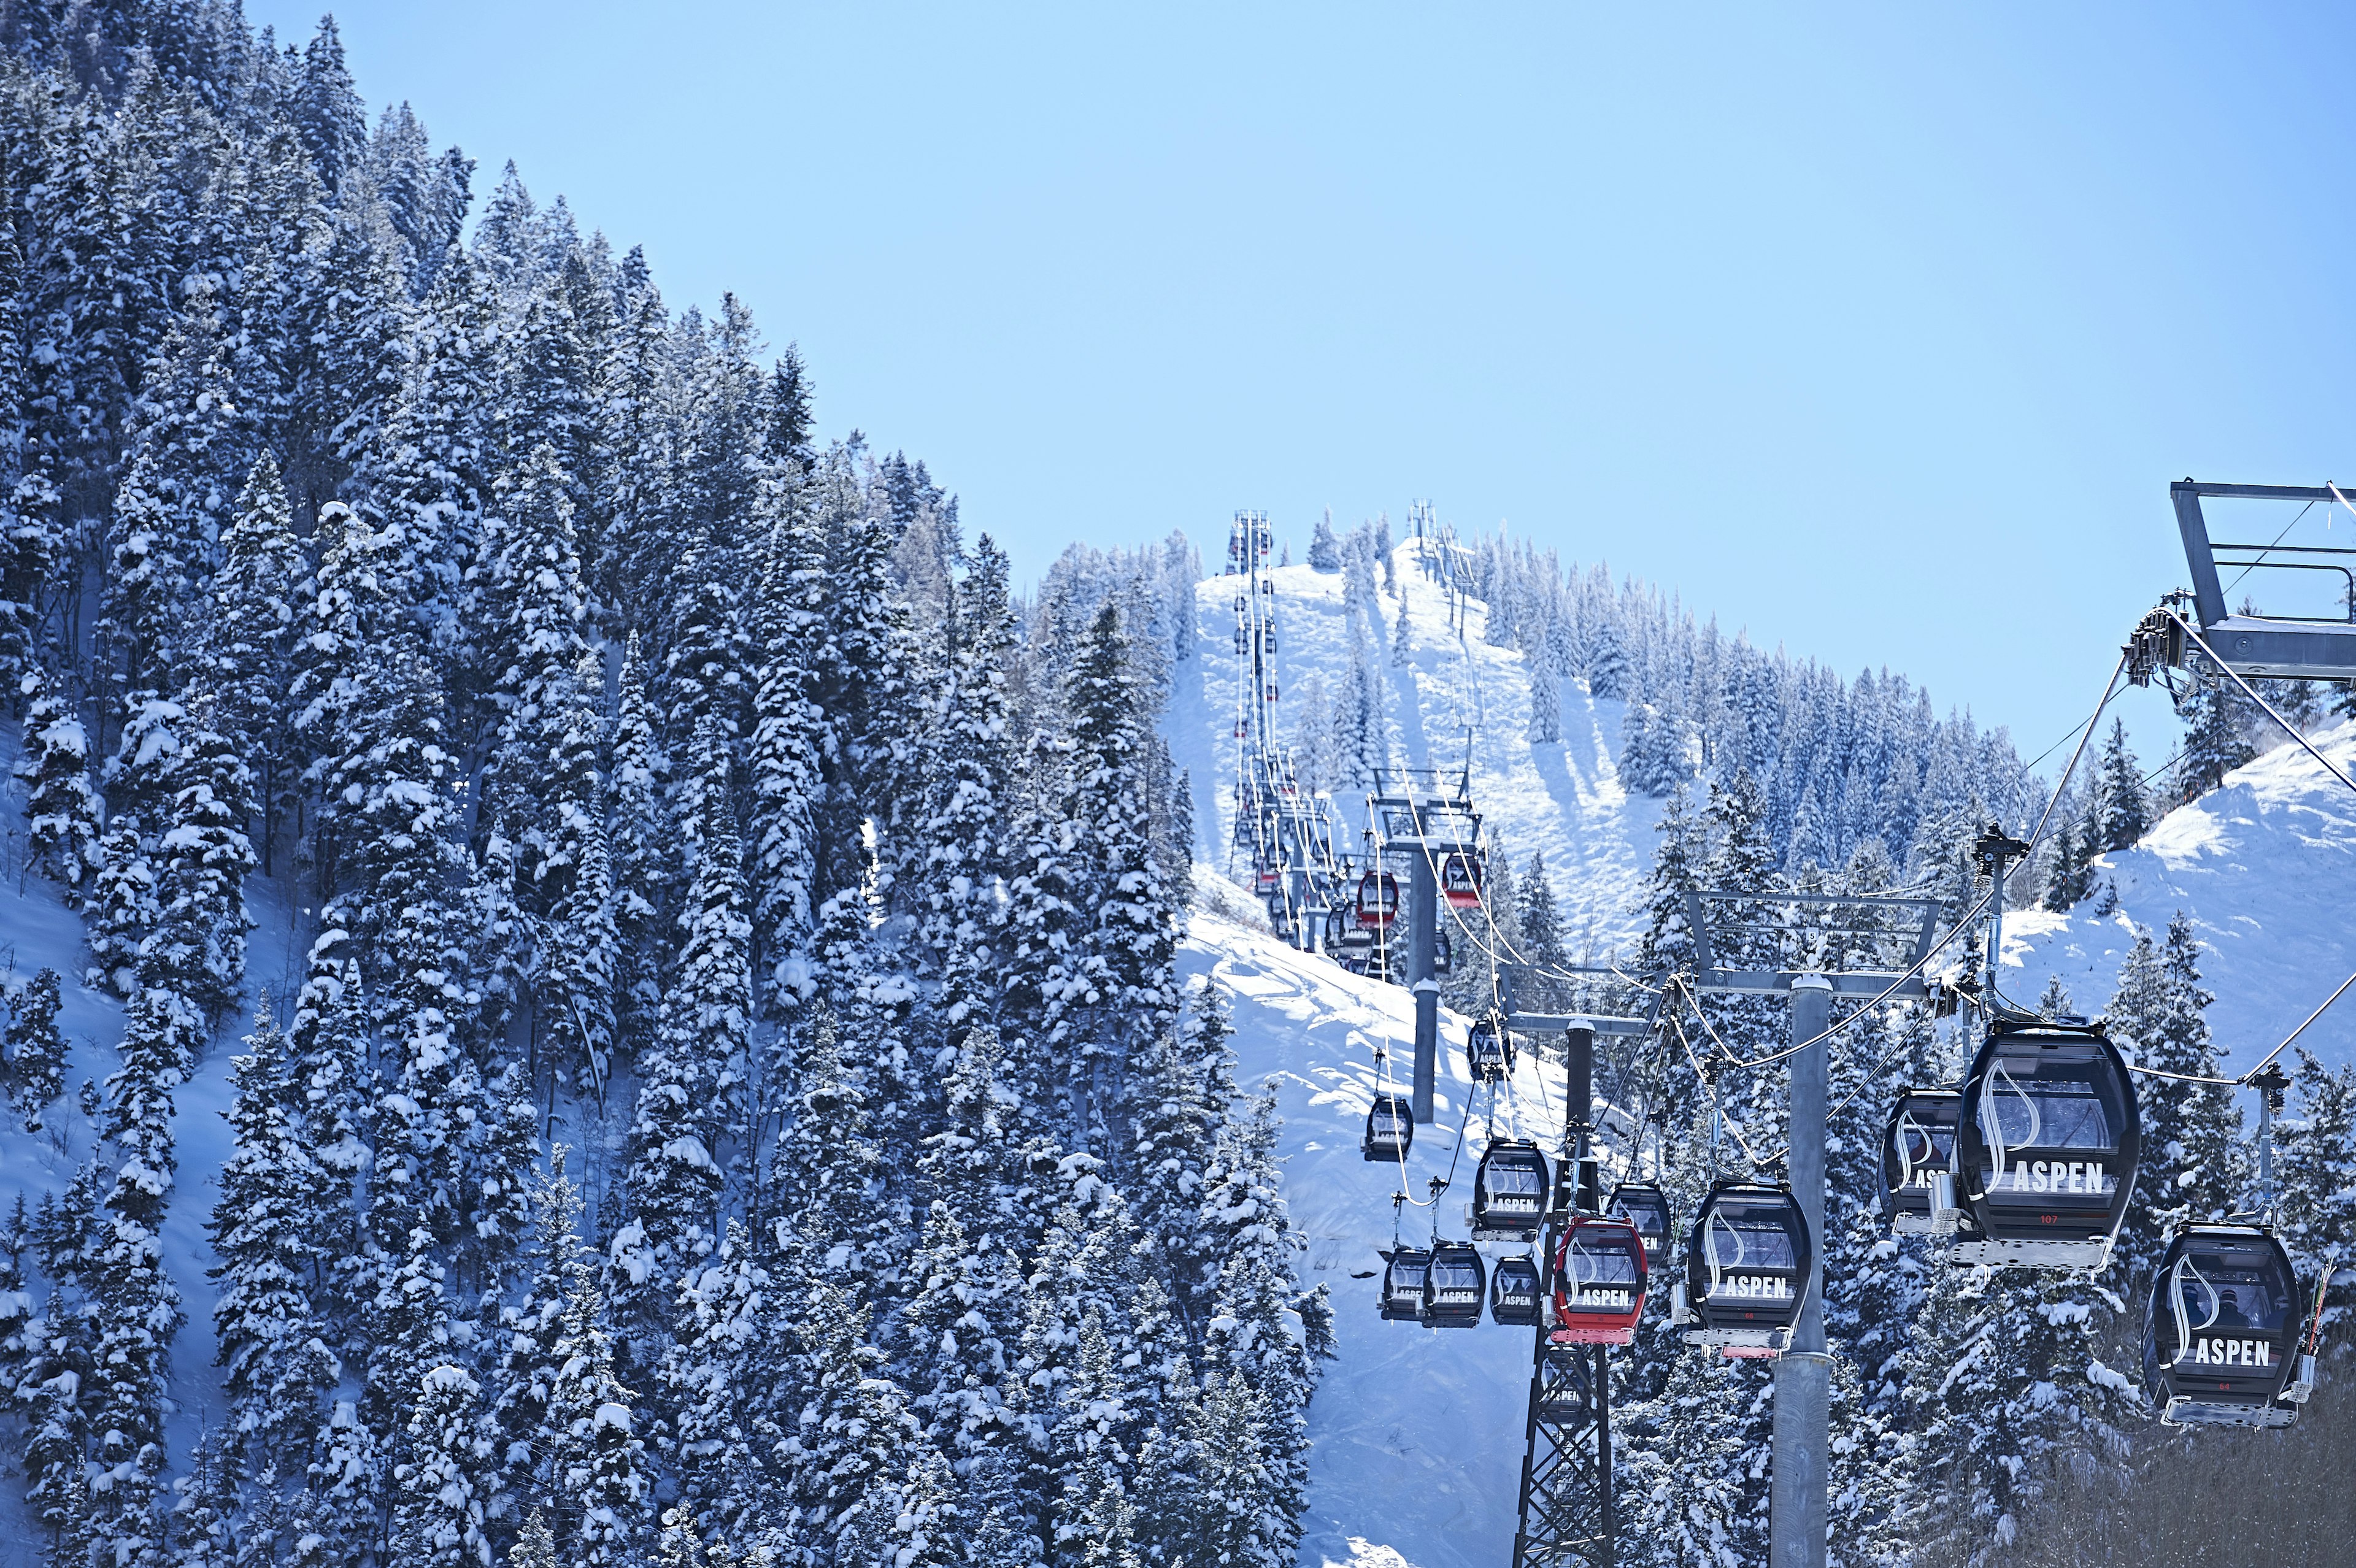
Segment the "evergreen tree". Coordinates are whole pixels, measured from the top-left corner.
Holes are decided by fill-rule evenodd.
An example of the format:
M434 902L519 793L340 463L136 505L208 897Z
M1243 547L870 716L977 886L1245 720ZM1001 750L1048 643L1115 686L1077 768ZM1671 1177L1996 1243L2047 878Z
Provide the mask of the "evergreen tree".
M659 1005L661 912L669 903L670 855L661 809L664 769L656 741L636 633L626 642L618 682L607 806L609 857L614 882L615 991L617 1035L629 1055L636 1056L654 1027Z
M290 506L277 464L264 453L249 473L222 539L222 562L211 583L209 614L202 667L205 683L216 700L215 722L251 769L260 814L262 869L268 875L294 768L284 701L297 587L305 565L293 530Z
M233 1072L237 1093L230 1115L235 1147L221 1174L209 1232L220 1263L210 1273L220 1284L213 1309L219 1366L236 1411L230 1430L251 1469L300 1473L322 1413L321 1402L340 1379L341 1367L327 1347L332 1336L317 1312L316 1295L332 1260L327 1249L348 1199L348 1184L315 1153L306 1087L296 1075L291 1041L271 1012L266 994Z
M2150 826L2151 813L2141 782L2141 767L2128 747L2123 720L2115 720L2094 773L2090 819L2094 827L2094 842L2101 851L2113 852L2133 848Z
M22 983L10 997L10 1015L5 1032L8 1096L11 1106L22 1118L27 1134L38 1132L45 1114L64 1091L64 1071L70 1049L58 1024L61 978L56 969L45 967Z
M1333 527L1331 509L1327 508L1315 526L1306 561L1314 571L1323 573L1339 572L1342 569L1341 554Z
M2253 758L2256 752L2241 733L2238 719L2239 694L2222 673L2202 669L2189 697L2180 701L2179 710L2187 726L2178 774L2180 799L2190 800L2219 785L2229 773Z
M70 907L83 908L106 862L102 849L99 804L90 780L89 732L69 701L37 670L25 677L22 690L26 701L23 744L16 775L27 785L27 864L60 883Z

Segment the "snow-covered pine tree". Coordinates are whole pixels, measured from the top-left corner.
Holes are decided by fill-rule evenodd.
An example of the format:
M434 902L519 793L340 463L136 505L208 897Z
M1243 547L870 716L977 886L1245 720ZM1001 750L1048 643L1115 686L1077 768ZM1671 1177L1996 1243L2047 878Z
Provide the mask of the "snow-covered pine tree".
M664 764L657 744L637 634L626 639L617 686L606 813L615 894L614 917L616 949L615 988L617 1033L626 1056L636 1057L655 1028L659 1008L663 910L669 906L673 859L663 817Z
M2151 826L2150 805L2141 781L2142 770L2128 744L2123 720L2116 720L2107 738L2093 778L2091 818L2096 827L2095 847L2102 852L2114 852L2132 848Z
M771 1514L778 1503L773 1461L782 1434L767 1418L771 1390L763 1380L777 1309L768 1272L758 1260L752 1239L741 1222L731 1219L719 1249L709 1261L689 1271L679 1292L675 1327L658 1370L659 1396L669 1410L666 1457L684 1506L723 1540L748 1536Z
M809 519L794 508L783 482L772 481L763 488L764 511L771 517L749 626L758 677L753 697L754 731L749 760L755 870L751 933L772 1007L785 1005L798 993L792 978L806 965L815 933L813 895L818 877L815 806L822 784L822 758L831 738L824 712L812 699L816 677L808 661L809 649L822 638L823 608L814 601L821 577Z
M61 977L55 969L44 967L15 988L9 997L9 1019L5 1031L8 1101L30 1135L40 1130L45 1113L64 1092L64 1069L70 1051L59 1025Z
M290 1040L273 1016L266 992L232 1073L237 1091L229 1115L235 1144L222 1169L208 1233L220 1262L210 1273L220 1284L213 1308L218 1362L234 1411L229 1431L248 1473L302 1474L310 1460L325 1398L342 1375L316 1302L331 1262L327 1247L348 1226L349 1182L319 1158L314 1146L307 1086L298 1076Z
M631 1221L614 1243L616 1306L632 1317L660 1321L678 1295L680 1279L716 1243L723 1143L741 1123L752 1003L739 850L716 726L706 725L701 760L712 774L697 837L697 858L676 985L665 999L662 1021L641 1061L629 1179Z
M1129 1124L1131 1141L1124 1164L1137 1223L1192 1348L1199 1348L1213 1310L1224 1238L1205 1223L1205 1183L1225 1168L1218 1157L1228 1152L1218 1141L1237 1096L1230 1025L1221 996L1206 979L1191 993L1183 1029L1155 1040L1130 1071Z
M1007 559L986 533L977 540L969 571L956 597L955 644L943 686L934 780L919 829L926 847L925 935L946 969L943 1019L953 1029L968 1023L986 995L986 969L995 956L993 918L996 895L1009 872L1006 815L1010 805L1010 662L1017 627L1009 592Z
M183 705L187 714L177 749L164 755L161 777L165 798L155 806L158 833L152 861L156 880L154 927L140 954L139 967L145 984L167 987L208 1018L217 1018L236 1004L244 986L246 935L252 923L244 901L244 879L259 864L245 833L252 814L252 776L231 741L209 721L214 707L209 695L192 688Z
M493 1473L493 1447L482 1408L482 1388L465 1368L445 1360L425 1370L406 1418L406 1456L392 1472L394 1496L387 1531L391 1560L425 1568L469 1568L488 1561L487 1483Z
M2179 799L2190 800L2221 784L2227 773L2252 759L2256 753L2240 730L2240 707L2244 699L2222 672L2200 667L2190 694L2179 703L2179 714L2187 725L2177 775Z
M1146 800L1141 767L1145 714L1129 667L1128 643L1116 608L1108 602L1098 612L1078 652L1066 697L1075 743L1069 817L1087 826L1087 860L1082 873L1084 954L1079 978L1086 988L1075 1018L1080 1027L1072 1064L1083 1117L1104 1117L1118 1093L1119 1065L1135 1047L1175 1021L1176 999L1173 979L1174 918L1160 885L1145 831Z
M214 722L252 772L261 824L259 842L264 875L271 873L278 827L294 773L285 703L295 599L305 564L293 531L291 508L277 464L265 452L250 469L221 540L221 563L211 582L202 663L203 682L216 702Z
M2318 1270L2329 1261L2356 1257L2356 1067L2329 1068L2302 1050L2293 1075L2297 1093L2276 1125L2280 1218L2286 1240L2305 1270ZM2327 1307L2336 1324L2346 1319L2350 1294L2342 1274Z
M1204 1366L1215 1378L1204 1395L1206 1414L1217 1420L1226 1405L1231 1418L1257 1431L1264 1486L1251 1517L1250 1538L1257 1542L1256 1560L1272 1563L1290 1562L1298 1549L1308 1477L1307 1409L1319 1370L1294 1332L1291 1319L1328 1314L1322 1284L1308 1298L1299 1296L1293 1262L1306 1245L1293 1232L1281 1191L1274 1150L1279 1123L1272 1089L1253 1099L1248 1117L1231 1121L1222 1132L1202 1211L1220 1271L1204 1347ZM1226 1373L1224 1392L1215 1374Z
M902 1499L897 1482L909 1454L926 1446L888 1369L886 1354L869 1341L870 1311L841 1287L819 1281L793 1317L794 1332L808 1370L808 1393L780 1445L794 1499L821 1547L840 1562L889 1562L888 1538Z
M27 788L27 865L59 882L70 907L83 908L105 863L102 848L99 803L90 780L90 735L73 705L45 673L36 670L24 677L19 688L26 700L23 744L16 772Z
M1313 570L1322 573L1335 573L1343 569L1338 545L1333 528L1331 510L1329 507L1315 526L1306 561Z

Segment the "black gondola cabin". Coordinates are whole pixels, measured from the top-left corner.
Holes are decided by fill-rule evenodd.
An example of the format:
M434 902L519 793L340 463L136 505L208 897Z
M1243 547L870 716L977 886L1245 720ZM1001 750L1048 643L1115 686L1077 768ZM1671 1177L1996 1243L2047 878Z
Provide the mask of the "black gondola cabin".
M2132 1193L2139 1150L2139 1114L2136 1090L2124 1061L2100 1025L2004 1021L1993 1026L1965 1082L1958 1114L1955 1157L1957 1200L1964 1212L1948 1261L1956 1264L2020 1264L2048 1267L2098 1270L2105 1261Z
M1548 1158L1535 1142L1522 1139L1495 1139L1484 1150L1477 1168L1470 1219L1473 1241L1534 1240L1544 1217L1552 1181Z
M1478 1083L1499 1083L1509 1074L1514 1062L1509 1033L1490 1019L1474 1020L1468 1030L1466 1048L1471 1075Z
M1893 1234L1949 1233L1957 1219L1952 1208L1942 1210L1936 1200L1942 1192L1952 1199L1953 1183L1939 1180L1950 1172L1962 1094L1954 1090L1907 1090L1901 1095L1889 1118L1882 1147L1883 1211Z
M1486 1291L1485 1269L1479 1253L1468 1243L1436 1241L1425 1275L1421 1321L1430 1328L1469 1328L1479 1326Z
M1533 1326L1539 1322L1541 1311L1541 1282L1536 1260L1526 1253L1500 1257L1492 1275L1490 1287L1490 1314L1492 1321L1502 1326Z
M1368 1161L1405 1161L1413 1143L1413 1122L1410 1104L1406 1096L1386 1093L1376 1095L1367 1115L1362 1144L1363 1157Z
M1397 878L1388 872L1369 871L1361 878L1356 897L1356 915L1359 925L1366 930L1382 930L1391 925L1398 914L1399 892Z
M2148 1297L2143 1344L2145 1386L2169 1424L2288 1425L2312 1384L2311 1368L2299 1356L2302 1296L2292 1263L2279 1240L2263 1226L2198 1224L2182 1228L2172 1237Z
M1386 1320L1419 1321L1423 1311L1426 1280L1431 1258L1430 1251L1413 1248L1398 1248L1381 1253L1386 1263L1379 1301L1380 1317Z
M1670 1243L1672 1232L1672 1210L1666 1195L1656 1184L1625 1181L1616 1187L1605 1210L1607 1216L1628 1220L1644 1242L1648 1266L1657 1267Z
M1787 1349L1813 1276L1813 1242L1799 1206L1788 1186L1722 1181L1715 1185L1704 1201L1687 1244L1687 1272L1678 1319L1688 1344L1718 1348L1731 1358L1772 1357Z

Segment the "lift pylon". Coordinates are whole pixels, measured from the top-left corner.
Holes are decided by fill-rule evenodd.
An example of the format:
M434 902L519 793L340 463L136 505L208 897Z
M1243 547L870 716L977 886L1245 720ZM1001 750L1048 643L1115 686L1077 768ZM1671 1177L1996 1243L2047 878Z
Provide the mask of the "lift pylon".
M1536 1332L1513 1568L1613 1568L1616 1562L1616 1501L1612 1478L1609 1346L1552 1344L1543 1313ZM1553 1298L1555 1260L1573 1214L1595 1214L1601 1208L1600 1171L1590 1143L1594 1043L1598 1035L1641 1037L1651 1033L1655 1020L1630 1017L1561 1017L1508 1012L1506 1027L1520 1033L1561 1032L1566 1046L1567 1081L1560 1181L1556 1184L1541 1244L1542 1301Z
M1827 1031L1835 999L1921 998L1929 989L1916 970L1931 950L1940 904L1931 899L1697 890L1685 895L1696 951L1696 991L1741 995L1785 995L1791 999L1790 1184L1814 1239L1816 1262L1788 1349L1775 1360L1770 1535L1771 1568L1824 1568L1827 1553L1828 1409L1831 1360L1824 1328L1822 1279L1828 1073ZM1905 966L1897 970L1764 967L1742 961L1746 935L1764 934L1780 947L1785 933L1780 924L1745 924L1765 906L1826 913L1835 910L1865 911L1859 924L1818 929L1903 955Z

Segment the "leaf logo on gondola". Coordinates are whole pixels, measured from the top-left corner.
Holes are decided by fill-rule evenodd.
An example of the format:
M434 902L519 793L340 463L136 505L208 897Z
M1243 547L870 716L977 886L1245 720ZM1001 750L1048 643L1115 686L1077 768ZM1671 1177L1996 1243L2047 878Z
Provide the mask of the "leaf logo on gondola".
M1910 1109L1901 1108L1894 1136L1895 1150L1901 1166L1900 1189L1912 1187L1916 1168L1912 1154L1914 1136L1921 1136L1926 1147L1930 1146L1930 1141L1921 1126L1913 1119Z
M2219 1293L2193 1265L2190 1253L2186 1253L2170 1272L2169 1297L2179 1346L2169 1364L2172 1368L2194 1352L2193 1335L2214 1326L2222 1312L2222 1298ZM2191 1323L2186 1309L2184 1286L2188 1274L2192 1283L2208 1297L2207 1315L2199 1324Z
M1978 1121L1988 1144L1992 1170L1987 1190L1993 1193L2003 1185L2008 1150L2001 1127L2001 1119L1997 1104L1997 1083L1986 1082L1978 1110ZM2034 1147L2042 1124L2037 1102L2014 1080L2000 1061L1992 1067L1990 1077L2008 1088L2021 1103L2027 1116L2027 1130L2016 1147Z
M1710 1296L1715 1296L1719 1294L1726 1273L1741 1265L1747 1254L1747 1246L1740 1232L1727 1222L1719 1211L1713 1209L1705 1226L1704 1252L1710 1276ZM1735 1253L1731 1259L1723 1258L1719 1249L1718 1235L1721 1232L1734 1240Z
M1575 1305L1585 1296L1585 1286L1601 1277L1600 1266L1594 1274L1582 1273L1581 1264L1589 1259L1580 1245L1575 1229L1569 1237L1567 1261L1569 1265L1571 1289L1570 1299Z

